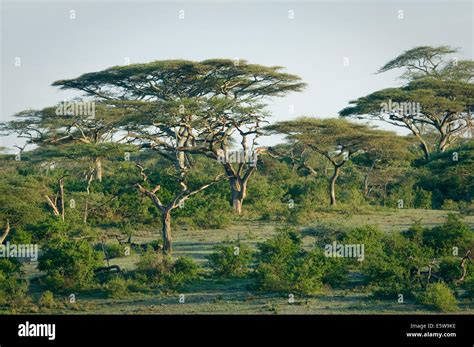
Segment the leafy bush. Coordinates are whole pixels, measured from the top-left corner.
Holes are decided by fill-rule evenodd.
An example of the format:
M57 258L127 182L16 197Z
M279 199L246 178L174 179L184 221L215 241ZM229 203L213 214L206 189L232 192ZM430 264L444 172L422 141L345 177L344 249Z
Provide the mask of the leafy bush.
M321 248L313 251L307 251L303 249L301 240L294 231L280 231L277 236L259 245L259 252L256 257L257 265L254 276L257 288L258 290L281 292L299 292L305 294L312 294L321 292L325 283L336 283L341 273L345 272L345 268L336 266L333 259L325 257ZM338 275L331 277L331 272L337 267Z
M119 276L114 276L113 278L108 281L106 285L106 289L107 293L110 298L118 299L126 297L128 293L130 281L127 280Z
M432 192L425 190L421 188L417 187L415 191L414 202L413 201L415 209L416 208L427 209L431 209L432 207Z
M456 258L450 257L446 257L441 259L439 266L439 270L438 271L440 276L444 281L448 283L452 283L459 279L462 275L462 271L460 265L460 260Z
M469 276L462 285L462 287L465 291L465 296L472 299L473 297L474 299L474 276Z
M54 299L54 294L50 291L47 291L43 292L39 300L40 307L41 306L47 308L52 308L56 307L56 303Z
M459 210L459 206L457 202L451 199L445 199L441 207L441 209L446 210L455 211Z
M148 247L146 252L141 255L138 263L137 264L137 273L144 275L147 281L158 284L164 281L165 275L171 271L172 265L172 258L165 256L160 252L156 252L150 247Z
M162 285L171 289L175 289L187 284L191 283L199 278L199 269L195 262L191 258L182 257L173 262L172 257L164 256L159 252L155 252L150 248L141 256L141 258L137 265L137 273L143 275L147 282L157 285Z
M63 237L57 237L49 242L43 249L43 253L39 260L39 270L47 272L44 279L45 284L54 291L74 289L78 290L88 288L93 284L94 276L94 270L102 264L102 255L93 249L89 243L83 240L79 241L70 240Z
M208 256L209 264L215 275L219 277L230 278L243 276L249 271L249 267L252 259L252 253L246 245L238 243L234 245L220 245L215 247L215 252Z
M425 249L411 240L399 234L394 234L385 236L379 240L380 247L371 252L367 252L361 268L366 280L366 283L373 287L373 292L375 296L393 296L399 294L412 295L422 287L421 279L410 271L415 268L420 268L427 263L430 252Z
M173 267L170 273L166 277L166 284L170 287L174 289L179 288L187 284L189 284L199 279L199 269L196 263L192 259L185 257L181 257L174 262Z
M8 274L0 270L0 306L8 306L11 308L16 308L21 307L27 304L30 300L28 296L28 282L22 279L16 274Z
M448 215L444 224L424 231L423 236L423 241L424 245L432 249L437 256L448 256L452 255L453 247L457 247L461 253L465 252L469 243L471 242L473 237L472 232L467 224L463 223L459 216L455 214L448 214Z
M118 244L105 244L105 249L110 259L121 257L125 257L125 246ZM101 245L100 243L95 245L94 249L99 252L103 252L102 243Z
M423 304L443 312L451 312L457 310L457 302L455 296L451 290L446 284L442 283L429 284L425 293L421 297L421 301Z

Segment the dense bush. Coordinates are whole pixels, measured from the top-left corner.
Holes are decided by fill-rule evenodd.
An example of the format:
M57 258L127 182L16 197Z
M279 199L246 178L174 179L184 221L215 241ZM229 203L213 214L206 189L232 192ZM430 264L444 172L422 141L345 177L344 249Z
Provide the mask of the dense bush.
M123 278L119 276L115 276L109 280L106 285L106 289L107 293L110 298L119 299L126 297L129 293L129 286L131 283L131 281Z
M438 272L440 277L447 283L453 283L461 278L462 272L460 265L460 259L452 257L443 257L440 261Z
M430 209L432 208L432 193L419 187L417 187L415 191L414 202L413 201L414 205L415 208Z
M365 249L365 259L361 265L361 270L365 278L366 283L372 287L373 293L377 296L388 296L392 297L398 294L413 295L415 291L419 290L422 286L421 279L412 273L412 269L421 267L428 262L430 252L406 236L398 234L386 235L380 235L373 227L368 227L364 237L359 238L360 243L367 243ZM355 240L353 235L349 240ZM356 230L364 230L360 228Z
M110 260L111 259L120 257L124 257L126 252L126 247L122 245L118 244L105 244L105 249ZM102 244L101 243L94 245L94 249L99 252L103 252Z
M30 301L28 295L28 282L22 279L16 274L7 274L4 272L0 271L0 306L7 306L11 308L17 308L22 306L26 304Z
M48 287L55 291L74 289L77 290L89 288L93 284L94 278L94 270L102 264L102 256L99 252L95 251L89 243L83 240L79 241L70 240L63 237L56 237L46 244L43 249L43 254L40 256L38 269L47 273L42 280Z
M194 282L200 278L199 272L199 268L195 262L191 258L183 257L179 257L174 263L171 271L166 277L166 283L170 288L177 289Z
M346 270L340 263L336 263L333 259L325 257L322 249L318 249L311 251L306 251L303 247L300 237L295 232L291 231L280 231L277 236L263 243L258 246L259 251L256 257L257 264L254 276L257 289L265 291L286 292L297 292L305 294L312 294L322 292L325 283L330 284L336 284L341 277L344 277Z
M199 268L195 262L190 258L182 257L174 261L171 257L163 256L161 252L156 252L149 248L140 258L139 262L137 264L137 274L145 277L143 277L149 284L160 285L168 289L176 289L193 282L199 279Z
M39 305L46 308L52 308L56 307L56 303L54 298L54 294L50 291L46 291L44 292L43 292L39 300Z
M423 244L427 247L431 248L437 256L449 256L453 255L453 250L455 246L460 253L464 253L473 238L473 233L467 224L463 223L459 216L454 214L448 214L448 215L444 224L430 229L426 229L423 233Z
M420 299L421 303L428 306L443 312L449 312L457 310L457 301L453 293L450 288L446 285L442 283L436 283L428 285L425 293L422 294Z
M244 244L236 243L235 244L225 245L219 245L214 248L214 253L208 256L209 264L210 268L212 269L215 276L225 278L242 277L248 272L252 259L252 253L249 248L249 247Z

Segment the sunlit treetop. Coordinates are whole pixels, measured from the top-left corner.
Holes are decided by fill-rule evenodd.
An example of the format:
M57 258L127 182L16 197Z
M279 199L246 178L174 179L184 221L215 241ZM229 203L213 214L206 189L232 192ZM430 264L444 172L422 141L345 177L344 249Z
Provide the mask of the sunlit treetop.
M98 72L86 73L74 79L55 81L52 86L58 86L62 89L77 89L85 92L89 95L110 100L174 100L185 98L225 96L242 99L253 99L268 96L281 96L290 91L300 91L306 86L298 76L286 73L283 67L279 66L268 67L255 64L249 64L246 60L212 59L199 62L180 60L168 60L156 61L144 64L136 64L125 66L116 66Z

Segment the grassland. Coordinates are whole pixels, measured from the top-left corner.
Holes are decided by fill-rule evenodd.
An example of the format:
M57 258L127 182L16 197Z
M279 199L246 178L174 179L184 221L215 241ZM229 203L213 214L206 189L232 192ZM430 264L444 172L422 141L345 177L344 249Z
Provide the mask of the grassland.
M343 290L328 290L322 295L303 297L295 296L295 303L289 304L287 294L264 294L251 291L249 280L215 280L204 274L204 279L180 292L164 292L134 293L125 299L109 299L102 291L93 291L76 294L76 304L68 304L59 309L37 309L32 313L103 314L342 314L437 313L407 300L402 304L395 300L377 300L370 298L370 293L361 291L359 287ZM176 226L174 237L174 257L186 256L192 258L206 268L206 256L212 252L214 246L225 241L239 239L253 247L258 243L273 236L279 224L271 223L244 221L240 223L221 230L184 230ZM432 226L442 223L447 211L425 210L393 210L391 211L374 211L367 214L343 215L332 213L322 214L319 220L308 226L323 225L340 228L350 228L367 224L378 225L383 231L390 232L404 230L416 220L420 220L425 226ZM133 252L131 256L112 259L110 264L115 264L126 270L133 269L139 257ZM134 242L143 243L155 240L159 235L157 231L135 231ZM458 313L474 314L474 302L462 301L459 305ZM26 266L26 272L30 279L39 275L35 263ZM474 229L474 216L466 216L463 220ZM179 303L179 294L185 294L185 303ZM38 297L41 292L33 290L32 297ZM66 297L57 299L66 301Z

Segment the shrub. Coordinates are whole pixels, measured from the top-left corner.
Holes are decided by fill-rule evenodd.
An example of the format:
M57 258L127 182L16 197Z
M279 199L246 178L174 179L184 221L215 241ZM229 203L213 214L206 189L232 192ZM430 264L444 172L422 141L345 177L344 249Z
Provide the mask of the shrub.
M192 259L184 257L181 257L174 262L171 272L166 276L166 284L171 288L175 289L191 283L199 279L199 269L196 263Z
M468 245L472 239L472 233L467 225L461 221L458 215L449 213L444 224L424 231L423 236L423 244L432 249L437 256L447 256L452 255L453 247L458 247L460 253L464 253L466 250Z
M93 284L94 276L94 270L102 264L101 254L93 249L89 243L83 240L79 241L70 240L63 237L57 237L53 239L43 248L44 252L39 261L39 270L47 272L44 279L45 284L54 291L58 291L72 289L77 289L77 290L89 288Z
M105 244L105 249L110 260L111 259L125 256L125 246L118 244ZM94 249L99 252L103 253L102 243L101 245L100 243L95 245Z
M109 297L111 298L118 299L126 297L128 293L129 288L128 287L130 283L129 281L119 276L115 276L107 282L106 286L106 290Z
M418 187L415 191L414 202L414 207L416 208L427 209L431 209L432 207L432 192L423 189Z
M19 278L18 274L8 274L0 270L0 306L9 306L10 308L14 308L21 307L25 305L30 301L28 295L28 282Z
M446 210L455 211L459 210L459 206L457 202L451 199L445 199L441 207L441 209Z
M422 304L426 305L433 308L443 312L451 312L457 310L457 302L455 296L447 285L443 283L437 283L428 285L425 293L421 296L421 300Z
M310 252L303 249L301 240L294 231L280 231L277 236L259 245L259 252L256 257L257 263L254 277L257 289L266 291L285 292L297 292L305 294L312 294L320 292L323 288L324 283L336 283L345 268L339 267L336 275L329 273L335 269L335 260L325 257L321 248Z
M164 256L159 252L155 252L150 248L141 256L141 258L137 265L137 273L143 275L147 282L168 287L169 288L175 289L187 284L191 283L199 278L199 269L196 263L191 258L182 257L173 262L172 257Z
M399 294L412 295L421 288L422 282L410 270L421 267L427 263L430 252L409 239L397 234L384 236L380 241L380 247L373 253L366 252L366 256L361 266L362 272L365 276L366 282L373 287L375 296L393 296Z
M209 264L215 275L219 277L230 278L244 276L249 270L250 263L252 258L252 253L246 245L238 243L234 245L220 245L215 247L215 252L208 256Z
M40 307L41 306L47 308L52 308L56 307L56 302L55 302L53 293L50 291L47 291L43 292L39 300Z
M142 254L138 263L137 264L137 273L144 275L147 281L158 284L164 281L165 275L171 271L172 265L172 258L165 256L160 252L156 252L150 247L148 247L145 253Z
M465 291L465 296L469 298L474 298L474 276L469 276L462 285L462 287Z
M419 220L412 224L412 225L408 230L402 231L402 235L406 238L418 244L422 244L423 239L423 235L424 229L421 223L421 220Z
M441 259L439 266L439 270L438 271L441 278L447 283L452 283L459 279L462 275L462 271L460 265L460 260L456 258L450 257L446 257Z

